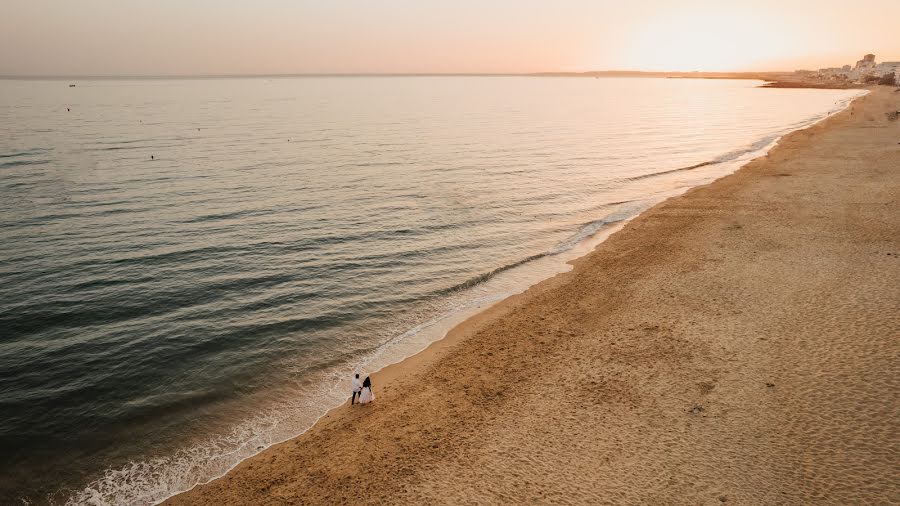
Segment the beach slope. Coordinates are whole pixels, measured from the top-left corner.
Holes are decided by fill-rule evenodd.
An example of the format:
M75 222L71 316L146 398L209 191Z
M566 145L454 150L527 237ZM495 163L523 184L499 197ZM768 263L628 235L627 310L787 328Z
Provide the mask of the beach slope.
M787 136L769 155L716 182L667 201L647 211L575 264L573 271L548 280L467 321L427 351L372 377L378 399L374 405L337 408L303 436L270 448L219 479L168 500L171 505L286 504L486 504L490 503L651 504L886 504L900 501L900 430L900 124L885 113L900 110L900 93L881 87L825 122Z

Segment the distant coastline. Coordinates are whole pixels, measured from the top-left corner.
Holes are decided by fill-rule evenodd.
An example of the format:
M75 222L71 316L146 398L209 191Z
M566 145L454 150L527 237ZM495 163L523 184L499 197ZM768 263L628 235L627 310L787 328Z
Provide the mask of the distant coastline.
M0 75L0 80L34 81L121 80L187 80L210 79L252 79L315 78L354 78L367 77L371 78L448 77L549 77L612 78L658 78L681 79L728 79L765 81L764 88L806 88L841 89L862 88L862 85L845 82L823 81L805 78L793 72L780 71L762 72L724 72L676 71L667 72L616 70L568 72L498 73L311 73L289 74L239 74L193 75L85 75L81 76L25 75Z
M490 73L469 72L449 73L324 73L268 74L206 74L126 75L0 75L0 79L13 80L124 80L135 79L206 79L229 78L285 78L308 77L625 77L674 78L734 79L776 80L789 78L793 73L776 71L768 72L724 72L674 71L668 72L617 70L606 70L602 71L570 72Z
M0 80L38 80L53 81L76 80L184 80L207 79L251 79L266 78L270 79L279 78L330 78L383 77L387 78L396 77L518 77L540 75L537 74L490 73L299 73L295 74L192 74L134 75L0 75Z

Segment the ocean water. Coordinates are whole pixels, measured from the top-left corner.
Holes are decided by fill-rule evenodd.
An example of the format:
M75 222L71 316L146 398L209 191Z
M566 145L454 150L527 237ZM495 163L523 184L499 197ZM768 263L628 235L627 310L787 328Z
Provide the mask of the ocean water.
M368 373L420 350L465 316L568 267L565 262L584 253L628 219L661 200L722 176L769 149L781 136L843 108L860 91L761 89L755 81L665 79L496 77L313 77L285 78L72 81L0 80L0 503L151 504L217 476L263 448L303 432L330 408L346 400L350 373Z

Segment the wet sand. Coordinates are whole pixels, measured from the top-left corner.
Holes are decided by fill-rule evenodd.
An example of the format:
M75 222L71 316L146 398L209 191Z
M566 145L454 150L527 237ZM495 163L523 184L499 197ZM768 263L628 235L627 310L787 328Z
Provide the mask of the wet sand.
M900 211L900 121L889 121L886 112L900 110L900 94L883 86L825 122L786 137L769 155L716 182L667 201L642 214L576 264L573 271L548 280L468 320L423 353L372 376L377 399L373 405L336 408L307 433L244 462L226 476L169 500L166 504L549 504L886 504L900 501Z

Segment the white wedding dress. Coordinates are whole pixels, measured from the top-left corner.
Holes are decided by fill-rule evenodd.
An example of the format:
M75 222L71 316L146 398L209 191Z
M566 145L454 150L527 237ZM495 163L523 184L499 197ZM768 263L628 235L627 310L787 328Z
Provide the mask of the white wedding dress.
M366 404L375 400L375 396L370 387L364 387L360 395L360 404Z

